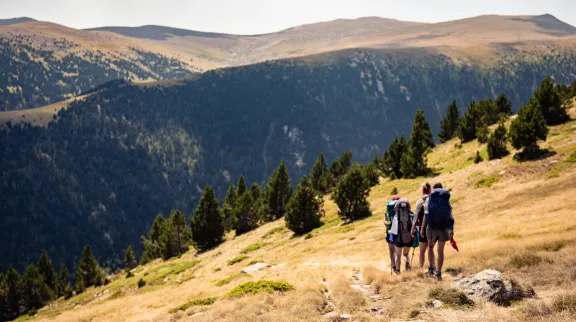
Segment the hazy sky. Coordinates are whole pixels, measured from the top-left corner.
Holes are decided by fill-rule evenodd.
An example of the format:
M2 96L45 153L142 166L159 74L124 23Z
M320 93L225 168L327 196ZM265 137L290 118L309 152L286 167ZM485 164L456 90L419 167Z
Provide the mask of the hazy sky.
M180 0L0 0L0 19L25 16L41 20L54 22L76 28L84 28L115 25L134 26L153 24L205 31L211 31L242 34L250 34L271 32L302 24L344 18L355 18L365 16L377 16L405 20L427 22L436 22L487 14L519 15L549 13L566 22L576 26L576 0L375 0Z

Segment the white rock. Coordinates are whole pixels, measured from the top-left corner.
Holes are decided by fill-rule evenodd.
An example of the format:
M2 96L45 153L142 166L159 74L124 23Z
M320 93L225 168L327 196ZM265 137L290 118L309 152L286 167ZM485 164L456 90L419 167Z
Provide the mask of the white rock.
M344 313L340 315L340 319L347 320L351 319L353 317L351 316L353 315Z
M248 266L241 270L241 273L250 274L248 273L259 271L265 268L269 268L273 266L271 264L263 263L258 263Z
M434 300L432 303L433 307L438 308L442 307L443 306L443 302L438 300Z

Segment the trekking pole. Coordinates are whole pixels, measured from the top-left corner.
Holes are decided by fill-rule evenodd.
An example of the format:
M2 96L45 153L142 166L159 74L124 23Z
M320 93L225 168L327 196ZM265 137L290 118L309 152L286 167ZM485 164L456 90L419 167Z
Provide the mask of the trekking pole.
M412 256L410 262L410 266L411 266L413 262L413 258L415 253L415 248L413 248L413 251Z

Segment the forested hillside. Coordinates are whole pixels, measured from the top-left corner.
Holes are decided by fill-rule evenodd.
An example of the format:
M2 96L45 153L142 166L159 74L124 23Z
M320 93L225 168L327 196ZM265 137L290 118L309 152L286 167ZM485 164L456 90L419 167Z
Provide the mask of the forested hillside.
M136 48L130 48L131 54L123 56L110 54L99 50L90 51L74 50L79 46L75 42L64 39L51 40L45 40L41 46L33 46L34 37L18 35L9 35L0 38L0 64L2 68L0 72L0 111L15 110L37 107L57 102L64 99L72 97L115 79L139 80L158 80L184 77L193 75L188 66L179 60L169 58L156 53L143 51Z
M546 76L553 75L557 83L572 82L576 71L576 57L573 53L554 50L547 52L513 52L491 67L456 63L448 57L417 50L348 50L331 54L301 59L274 61L254 65L207 72L199 78L176 85L136 85L124 82L113 84L62 111L47 128L9 126L0 131L0 167L3 173L0 183L0 213L5 214L0 224L1 235L0 267L7 267L10 262L20 268L36 259L42 248L46 248L56 263L64 262L70 265L86 244L90 244L101 265L114 266L120 262L121 250L129 244L136 246L158 212L168 213L175 206L189 216L205 185L210 183L221 200L228 185L243 174L248 182L264 182L283 157L293 180L308 173L320 151L330 162L346 149L351 149L356 161L365 162L383 153L396 135L409 135L416 110L422 109L434 132L438 132L441 117L453 99L463 113L469 101L496 97L503 92L511 99L515 112L525 103Z

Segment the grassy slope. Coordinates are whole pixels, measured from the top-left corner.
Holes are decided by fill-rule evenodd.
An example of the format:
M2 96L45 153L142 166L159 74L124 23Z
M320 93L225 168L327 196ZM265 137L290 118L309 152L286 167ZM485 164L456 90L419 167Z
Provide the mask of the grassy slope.
M567 162L568 157L576 148L576 120L551 129L549 140L541 145L550 147L557 153L547 159L519 164L512 161L511 156L501 160L473 164L470 160L477 150L485 151L485 146L472 142L457 150L454 140L438 146L429 157L429 165L441 173L435 178L393 181L384 180L370 192L370 202L374 214L371 218L344 226L340 225L336 207L330 200L325 203L326 212L325 225L312 233L313 238L294 237L285 229L283 220L265 225L252 232L237 238L230 237L221 247L200 255L190 252L180 258L165 262L158 261L135 269L136 278L126 279L124 273L118 274L108 286L88 291L67 301L60 300L41 310L36 319L44 321L170 321L184 319L198 311L205 311L193 319L197 321L317 321L324 312L325 300L322 289L329 288L337 311L353 313L361 322L376 319L364 311L367 307L364 297L350 287L350 278L355 270L361 271L367 281L387 299L385 317L406 319L412 310L427 311L418 318L437 321L488 321L519 320L525 318L522 312L538 303L549 302L555 295L574 289L576 276L576 234L575 199L576 163ZM456 235L461 251L448 250L445 268L459 268L464 276L488 268L501 270L521 283L535 288L539 298L505 308L489 304L481 304L470 310L424 308L428 290L437 286L449 286L453 277L447 276L443 282L429 281L416 271L391 278L382 220L385 204L394 186L404 196L415 202L418 196L418 186L426 181L443 183L452 190L456 221ZM286 280L297 288L283 295L258 295L235 299L223 299L210 306L195 306L173 314L168 311L192 300L213 297L221 297L238 284L259 279ZM529 268L517 268L511 264L511 257L532 250L546 261ZM264 261L278 266L251 275L239 274L240 270L253 261ZM249 245L265 242L246 254L249 258L231 266L228 261L242 254ZM491 188L475 187L479 179L499 178ZM574 316L556 314L541 319L571 320ZM560 249L555 252L541 247L555 241ZM141 277L149 283L140 290L136 285Z

